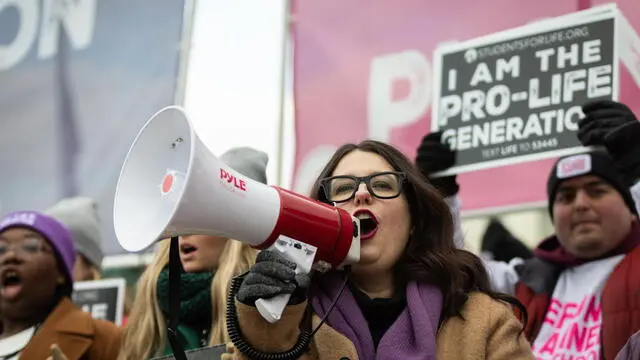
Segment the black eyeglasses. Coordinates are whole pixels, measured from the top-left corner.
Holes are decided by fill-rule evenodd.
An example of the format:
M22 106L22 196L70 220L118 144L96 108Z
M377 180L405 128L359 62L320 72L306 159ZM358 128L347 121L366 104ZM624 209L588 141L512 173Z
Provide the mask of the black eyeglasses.
M406 176L404 172L394 172L390 171L377 173L362 177L351 176L345 175L326 178L321 181L321 186L328 201L337 203L349 201L354 198L360 184L364 182L370 194L379 199L389 199L397 197L400 195Z
M40 238L36 237L27 237L19 241L12 244L4 240L0 240L0 257L5 256L12 247L16 253L19 252L25 255L32 255L36 254L40 252L47 252L44 244L44 240Z

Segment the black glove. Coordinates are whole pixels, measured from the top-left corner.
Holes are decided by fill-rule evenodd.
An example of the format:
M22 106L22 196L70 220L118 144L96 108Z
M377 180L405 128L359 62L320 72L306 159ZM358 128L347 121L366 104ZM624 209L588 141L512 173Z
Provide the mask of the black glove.
M450 197L455 195L459 192L459 187L456 175L442 177L432 178L431 175L437 172L443 171L448 169L454 165L456 161L456 152L451 150L449 146L441 142L442 132L433 132L424 136L420 145L417 150L416 165L423 174L445 197Z
M604 146L612 157L621 172L631 180L637 180L640 176L640 123L630 109L624 104L607 100L585 103L583 110L585 117L579 121L578 137L583 146Z
M276 251L261 251L257 256L256 263L252 266L241 284L236 296L239 301L248 305L254 305L256 300L262 298L267 299L277 295L286 294L292 294L289 304L296 304L300 303L306 299L305 291L309 285L310 278L308 274L295 274L296 264L286 258L280 253Z

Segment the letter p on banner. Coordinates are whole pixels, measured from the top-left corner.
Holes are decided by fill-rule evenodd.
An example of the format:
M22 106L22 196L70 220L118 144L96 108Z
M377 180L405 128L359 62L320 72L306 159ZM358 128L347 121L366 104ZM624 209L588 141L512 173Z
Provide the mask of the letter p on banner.
M431 64L424 54L416 50L410 50L402 52L389 54L377 57L372 60L369 79L368 100L368 134L370 138L386 142L390 141L390 135L393 128L407 125L417 121L426 114L431 102L432 92L432 73ZM403 87L407 87L407 93L403 92Z

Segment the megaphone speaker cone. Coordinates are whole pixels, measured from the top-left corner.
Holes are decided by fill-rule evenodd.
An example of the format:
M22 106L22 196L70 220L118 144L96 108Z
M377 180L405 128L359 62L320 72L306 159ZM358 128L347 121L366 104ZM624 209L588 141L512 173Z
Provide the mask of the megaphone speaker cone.
M140 131L126 157L117 186L114 207L114 224L118 240L123 248L132 252L143 250L158 240L174 236L191 235L212 235L237 239L252 245L258 245L265 241L273 231L281 204L277 190L244 176L227 166L210 152L199 139L182 108L172 106L164 109L153 116Z
M194 133L182 109L175 107L167 107L155 114L143 127L136 137L127 155L121 170L116 190L114 206L114 224L117 238L124 249L133 252L142 250L150 246L161 236L165 226L172 218L179 204L191 161Z

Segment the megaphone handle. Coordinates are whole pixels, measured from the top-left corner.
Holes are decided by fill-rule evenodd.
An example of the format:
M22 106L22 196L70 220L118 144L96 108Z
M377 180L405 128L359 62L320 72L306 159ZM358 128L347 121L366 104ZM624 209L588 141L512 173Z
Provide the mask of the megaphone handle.
M255 304L257 309L264 319L270 323L274 323L280 320L283 312L289 301L291 294L281 294L273 297L269 299L260 299L256 300Z
M280 236L269 249L263 251L277 251L296 264L296 272L309 274L318 248L313 246L286 236ZM291 296L290 294L281 294L268 299L258 299L255 303L257 309L264 319L270 323L274 323L280 320L283 312L288 303Z

